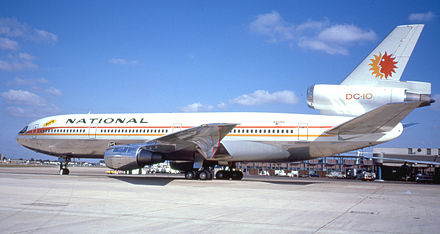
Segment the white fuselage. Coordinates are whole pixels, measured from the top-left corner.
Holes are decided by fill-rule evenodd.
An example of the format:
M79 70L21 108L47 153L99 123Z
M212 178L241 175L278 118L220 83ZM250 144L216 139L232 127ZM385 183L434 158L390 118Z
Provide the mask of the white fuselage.
M328 130L353 118L352 117L293 114L267 113L219 113L169 113L137 114L81 114L52 116L35 121L29 124L26 129L18 134L17 141L24 146L38 152L56 156L69 157L102 158L107 147L116 144L142 143L167 134L208 123L234 123L238 124L221 142L224 147L222 152L224 160L231 161L295 161L327 156L378 144L395 138L401 134L403 125L399 124L391 131L385 134L374 134L357 136L348 140L341 140L338 136L324 133ZM179 159L178 153L171 155L169 159Z

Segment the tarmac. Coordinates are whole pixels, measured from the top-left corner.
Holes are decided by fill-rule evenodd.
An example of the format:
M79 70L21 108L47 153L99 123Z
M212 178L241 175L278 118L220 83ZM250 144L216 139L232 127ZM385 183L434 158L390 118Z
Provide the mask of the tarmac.
M0 233L176 233L358 233L437 233L440 229L440 186L431 184L399 183L384 183L344 180L265 177L246 177L241 181L227 181L215 180L209 181L185 180L182 175L107 175L104 168L86 168L72 167L70 176L60 176L56 167L0 168Z

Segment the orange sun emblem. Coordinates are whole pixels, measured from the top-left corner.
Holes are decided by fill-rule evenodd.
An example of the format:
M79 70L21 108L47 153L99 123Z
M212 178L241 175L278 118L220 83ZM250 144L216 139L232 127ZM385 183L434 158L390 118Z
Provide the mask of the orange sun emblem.
M380 52L379 55L374 55L374 59L370 59L371 61L370 66L372 67L368 70L372 71L372 75L381 79L385 76L385 79L388 79L388 76L392 77L392 73L396 73L395 68L397 68L396 63L397 65L397 61L394 61L396 57L392 57L392 54L387 55L387 51L383 56Z

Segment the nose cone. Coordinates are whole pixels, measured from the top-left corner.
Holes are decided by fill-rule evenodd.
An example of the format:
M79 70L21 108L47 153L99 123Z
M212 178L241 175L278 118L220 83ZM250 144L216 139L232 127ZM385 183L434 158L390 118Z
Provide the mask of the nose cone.
M25 137L20 133L18 135L17 133L16 139L19 144L27 148L29 147L26 143Z
M16 138L17 142L21 145L23 145L23 143L22 136L19 134L17 134Z
M26 142L26 138L30 136L26 136L27 133L29 133L28 130L28 126L27 126L25 127L19 132L18 133L16 137L17 142L21 145L27 147Z

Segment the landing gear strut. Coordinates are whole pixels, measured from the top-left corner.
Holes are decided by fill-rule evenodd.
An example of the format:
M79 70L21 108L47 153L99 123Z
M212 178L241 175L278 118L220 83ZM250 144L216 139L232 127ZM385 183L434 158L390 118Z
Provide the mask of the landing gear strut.
M68 168L67 167L67 166L70 161L70 159L68 158L59 158L60 166L59 174L62 175L68 175L70 172Z

